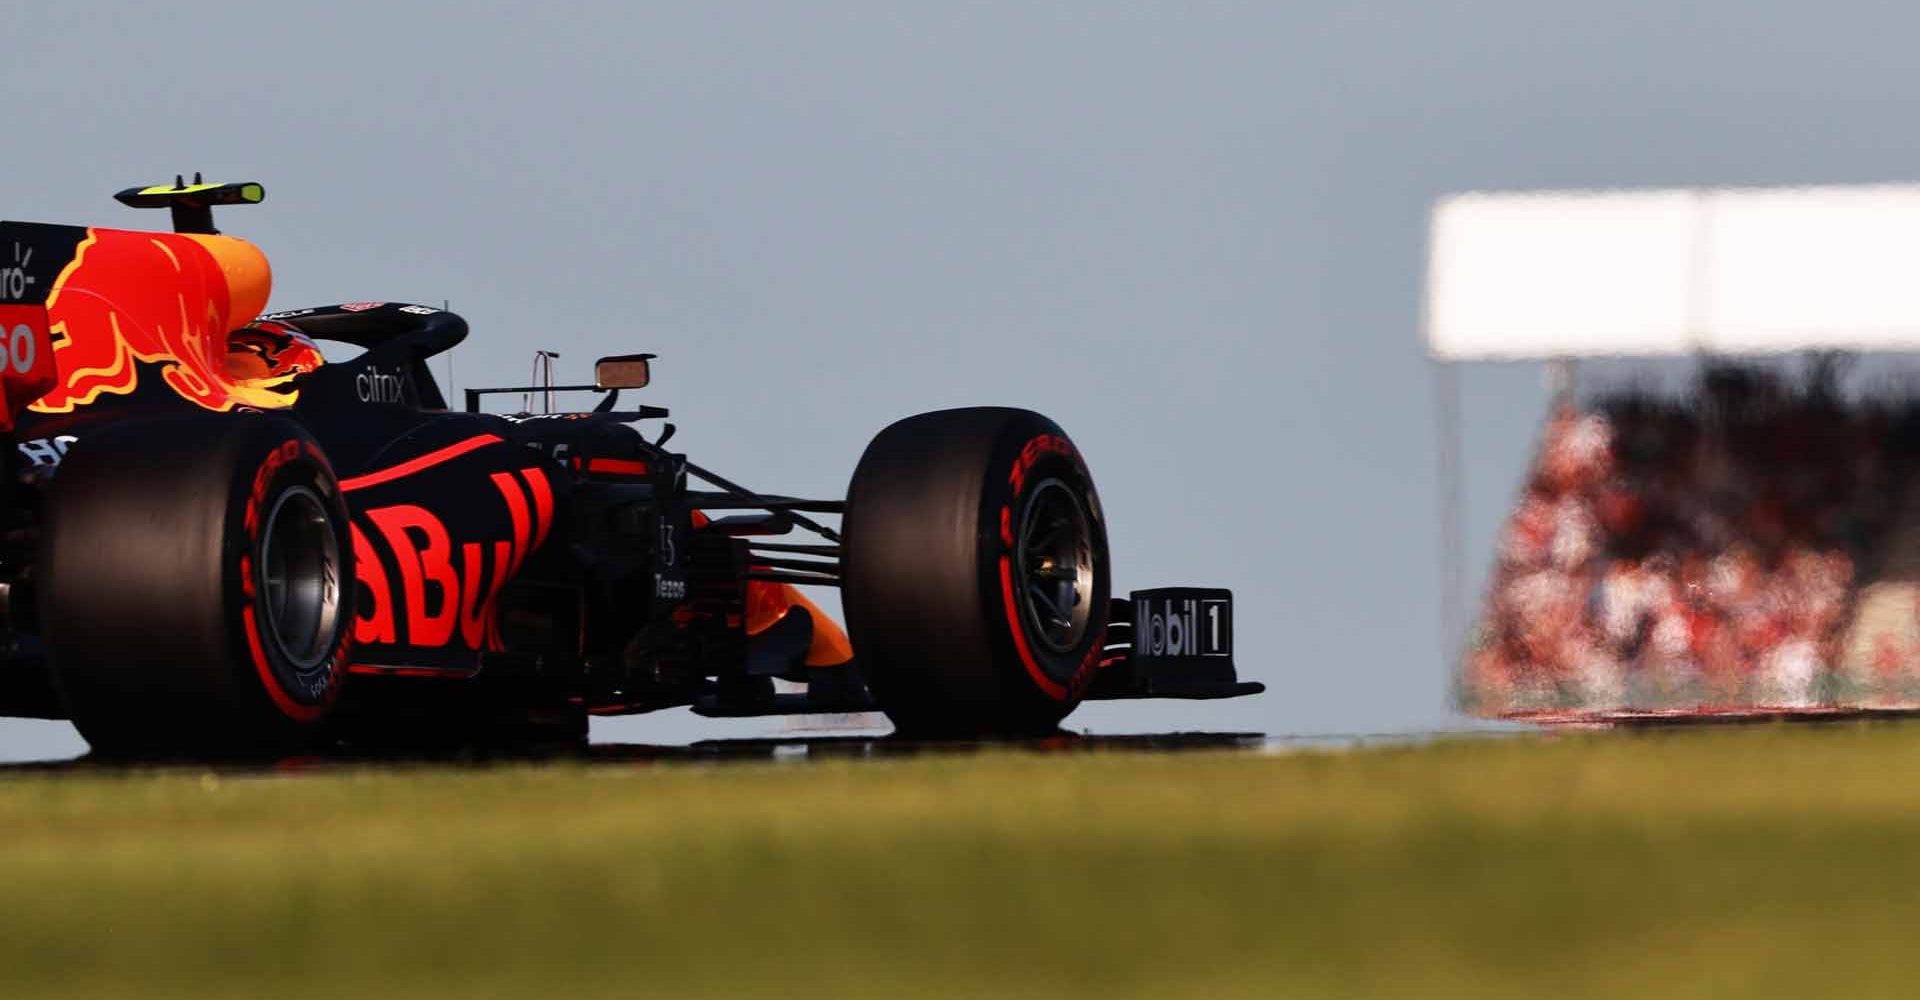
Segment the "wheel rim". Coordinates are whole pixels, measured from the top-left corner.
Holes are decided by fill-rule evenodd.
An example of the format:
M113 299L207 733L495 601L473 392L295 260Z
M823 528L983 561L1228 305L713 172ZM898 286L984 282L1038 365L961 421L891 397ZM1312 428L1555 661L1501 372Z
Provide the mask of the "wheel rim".
M1091 616L1091 596L1094 584L1093 542L1090 523L1078 493L1059 479L1045 479L1033 487L1024 506L1015 547L1017 575L1021 585L1018 600L1031 635L1050 652L1065 653L1074 649L1086 634Z
M340 590L338 578L339 544L325 506L317 494L305 486L296 486L279 495L266 519L260 562L261 601L265 608L266 638L297 673L307 673L323 665L330 656L339 616Z

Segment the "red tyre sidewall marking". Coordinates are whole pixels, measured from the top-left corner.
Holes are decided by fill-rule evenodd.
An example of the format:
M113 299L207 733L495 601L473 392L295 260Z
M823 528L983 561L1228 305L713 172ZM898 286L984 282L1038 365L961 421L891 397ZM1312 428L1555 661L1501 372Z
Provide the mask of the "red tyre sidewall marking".
M321 702L311 705L304 705L294 700L279 681L268 661L260 637L254 607L249 603L242 608L243 622L250 652L258 674L271 699L283 714L297 721L310 722L317 720L332 700L338 684L329 684L329 696Z
M999 561L999 568L1004 606L1009 626L1018 655L1034 683L1047 695L1056 700L1065 700L1068 696L1068 689L1052 679L1038 664L1026 640L1012 583L1011 557L1003 555Z
M339 695L341 669L348 650L348 631L343 629L342 640L327 664L328 677L325 694L319 702L309 705L296 700L275 673L265 651L256 610L257 595L252 575L252 551L256 549L267 490L278 471L289 462L301 457L309 458L329 479L333 473L323 457L308 441L290 438L267 454L253 478L244 509L243 522L249 550L241 555L242 597L241 618L249 654L263 687L277 708L288 718L301 722L313 722L319 718Z
M1069 701L1079 698L1091 680L1104 644L1105 628L1101 629L1066 684L1057 682L1038 664L1025 633L1025 625L1013 587L1011 555L1015 543L1011 512L1025 492L1029 471L1046 455L1057 454L1070 460L1082 477L1086 478L1084 465L1071 443L1063 434L1044 433L1031 438L1020 450L1006 479L1012 491L1008 503L1002 506L999 519L999 535L1008 552L999 559L1002 603L1017 654L1030 677L1040 690L1055 701Z

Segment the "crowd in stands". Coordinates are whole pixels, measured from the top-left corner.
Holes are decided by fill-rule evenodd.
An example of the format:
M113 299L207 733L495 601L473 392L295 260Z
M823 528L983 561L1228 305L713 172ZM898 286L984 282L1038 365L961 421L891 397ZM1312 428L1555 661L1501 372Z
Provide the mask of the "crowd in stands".
M1463 698L1470 709L1486 715L1734 706L1806 709L1829 699L1863 560L1887 525L1907 476L1914 411L1908 404L1845 400L1834 390L1830 373L1819 370L1802 385L1755 368L1709 367L1684 401L1629 391L1554 410L1521 497L1503 532L1490 591L1463 665Z

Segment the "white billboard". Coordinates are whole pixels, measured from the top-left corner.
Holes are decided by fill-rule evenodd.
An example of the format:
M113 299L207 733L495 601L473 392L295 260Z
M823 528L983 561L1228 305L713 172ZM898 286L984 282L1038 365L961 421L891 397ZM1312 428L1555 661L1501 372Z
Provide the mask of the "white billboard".
M1705 188L1609 192L1472 193L1445 198L1432 211L1424 332L1431 355L1444 360L1511 359L1690 354L1766 354L1808 349L1920 350L1920 184L1766 189Z

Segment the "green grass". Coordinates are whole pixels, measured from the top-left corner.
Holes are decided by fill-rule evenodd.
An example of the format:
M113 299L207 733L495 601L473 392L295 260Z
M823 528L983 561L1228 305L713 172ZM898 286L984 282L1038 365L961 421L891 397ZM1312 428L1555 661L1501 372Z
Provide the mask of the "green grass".
M19 774L0 779L0 997L41 997L1152 997L1353 996L1908 995L1920 977L1908 959L1920 921L1920 725L1882 724L1449 741L1424 747L1288 754L995 754L801 765L562 765L241 776L192 772Z

